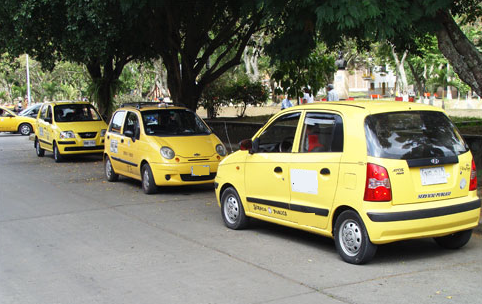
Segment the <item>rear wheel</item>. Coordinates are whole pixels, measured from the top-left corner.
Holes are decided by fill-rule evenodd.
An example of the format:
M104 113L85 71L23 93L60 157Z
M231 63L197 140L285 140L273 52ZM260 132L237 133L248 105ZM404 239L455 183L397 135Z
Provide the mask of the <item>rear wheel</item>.
M30 124L26 123L23 123L19 126L18 131L21 135L26 136L32 133L32 126Z
M105 173L106 177L109 182L114 182L118 180L119 176L120 175L116 174L112 166L109 156L106 156L105 163Z
M154 178L150 167L147 163L142 166L142 172L141 170L142 178L142 188L145 194L153 194L157 192L157 186L154 180Z
M45 153L45 150L40 147L40 144L37 138L35 141L35 143L36 153L38 157L43 157Z
M363 222L359 215L354 210L349 210L342 212L335 222L334 233L334 237L336 248L343 260L352 264L363 264L368 262L372 259L376 252L377 246L372 243L371 242Z
M221 196L221 208L222 216L226 226L231 229L237 230L242 229L246 227L248 223L248 219L245 214L243 206L240 198L236 190L232 187L228 187L228 188L224 190Z
M60 152L56 143L54 141L53 150L54 158L55 162L60 163L58 162L62 162L63 158Z
M448 249L457 249L462 247L467 244L470 239L472 234L472 230L464 230L466 231L462 231L441 237L435 237L434 239L437 244L442 247Z

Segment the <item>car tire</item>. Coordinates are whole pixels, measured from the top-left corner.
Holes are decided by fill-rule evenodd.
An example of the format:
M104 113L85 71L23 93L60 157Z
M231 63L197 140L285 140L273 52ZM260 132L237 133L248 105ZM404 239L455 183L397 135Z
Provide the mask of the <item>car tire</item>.
M360 216L354 210L347 210L342 212L336 220L334 230L334 238L337 251L344 261L353 264L363 264L369 262L374 256L378 247L371 242L364 224Z
M53 149L53 153L55 162L58 163L63 161L63 158L60 152L56 143L54 141Z
M245 228L248 224L248 218L245 213L241 200L236 190L232 187L228 187L222 192L221 199L221 209L222 217L226 226L231 229L238 230Z
M441 237L435 237L434 239L437 244L443 248L450 249L458 249L462 247L468 243L471 237L472 233L472 229L468 230L458 232Z
M157 186L154 179L151 169L148 163L147 163L142 166L141 174L142 180L142 188L145 194L153 194L157 192Z
M30 135L32 132L32 126L30 124L26 123L21 123L18 129L18 131L21 135L26 136Z
M37 138L35 141L35 143L36 153L38 157L43 157L45 153L45 150L40 147L40 144Z
M106 156L105 160L105 164L104 169L105 167L105 173L106 177L109 182L114 182L118 180L119 176L120 175L116 174L113 167L109 156Z

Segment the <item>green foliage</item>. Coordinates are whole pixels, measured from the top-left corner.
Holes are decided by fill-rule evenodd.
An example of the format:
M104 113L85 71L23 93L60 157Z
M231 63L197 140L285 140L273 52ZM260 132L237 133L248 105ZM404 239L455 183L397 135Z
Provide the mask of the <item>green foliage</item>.
M247 106L257 106L261 105L266 102L269 96L268 89L260 82L250 82L246 76L236 81L231 86L226 88L227 95L233 104L240 109L238 116L243 117L245 113Z
M295 97L303 97L303 88L310 87L314 95L323 87L331 81L333 73L336 71L335 58L332 54L326 52L326 48L319 46L306 58L287 61L281 61L276 63L276 69L271 76L278 84L277 93L286 93L290 96Z
M209 119L217 117L219 113L220 108L225 105L228 105L230 101L230 97L228 93L231 80L227 73L216 80L207 85L202 94L198 106L202 106L203 108L207 110L207 115Z

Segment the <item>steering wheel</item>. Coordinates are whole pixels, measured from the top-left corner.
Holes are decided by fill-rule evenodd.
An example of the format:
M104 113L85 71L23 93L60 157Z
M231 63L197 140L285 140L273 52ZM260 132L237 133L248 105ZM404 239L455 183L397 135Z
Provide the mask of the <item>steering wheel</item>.
M290 136L291 137L287 137L283 138L283 139L279 145L279 152L291 152L292 147L293 145L294 137Z

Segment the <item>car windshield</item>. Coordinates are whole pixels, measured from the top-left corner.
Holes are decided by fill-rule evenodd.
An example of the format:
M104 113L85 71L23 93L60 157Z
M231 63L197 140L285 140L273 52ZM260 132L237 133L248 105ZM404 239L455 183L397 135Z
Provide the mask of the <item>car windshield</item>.
M55 122L64 122L87 121L100 121L101 117L92 105L88 104L68 104L64 105L59 105L55 106L54 111Z
M395 159L417 159L435 157L457 156L468 151L468 147L453 124L446 115L440 112L430 111L411 111L409 112L396 112L371 115L366 118L365 125L368 155L376 157Z
M160 109L158 110L148 110L142 112L142 119L146 135L163 136L178 136L201 135L206 135L212 133L206 125L194 112L184 109Z

